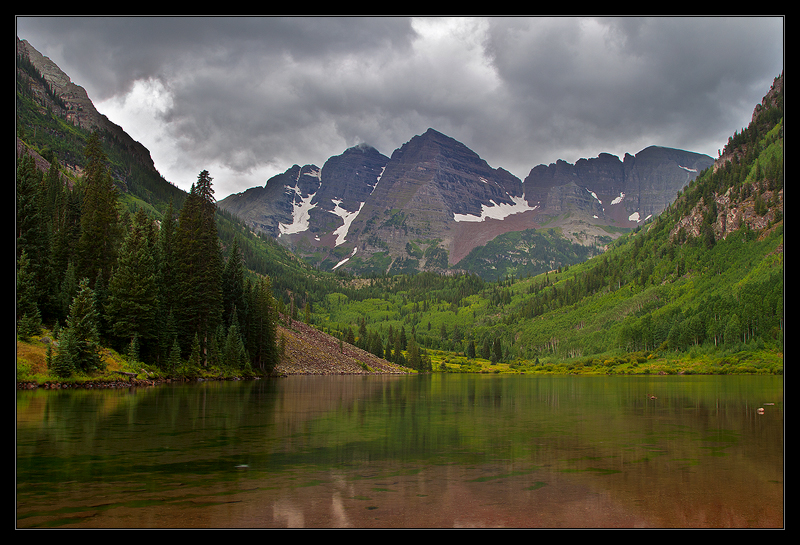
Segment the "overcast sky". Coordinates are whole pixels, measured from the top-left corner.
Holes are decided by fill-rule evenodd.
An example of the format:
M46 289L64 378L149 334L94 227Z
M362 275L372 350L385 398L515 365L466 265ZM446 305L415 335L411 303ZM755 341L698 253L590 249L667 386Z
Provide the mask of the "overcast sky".
M187 190L203 169L212 175L217 200L260 184L295 164L322 166L327 158L359 143L368 143L386 155L431 127L467 145L495 168L503 167L523 180L534 166L563 159L571 163L606 152L621 156L655 144L717 156L729 136L748 125L753 110L784 67L784 19L780 17L642 18L389 18L77 17L17 17L17 35L53 61L77 84L84 87L97 108L149 149L159 171L169 181Z

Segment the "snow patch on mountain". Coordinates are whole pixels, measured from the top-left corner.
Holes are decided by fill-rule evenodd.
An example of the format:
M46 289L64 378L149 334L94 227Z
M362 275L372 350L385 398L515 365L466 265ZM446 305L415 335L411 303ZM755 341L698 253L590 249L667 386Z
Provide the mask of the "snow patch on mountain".
M278 223L279 231L281 235L293 234L302 232L308 230L310 218L310 211L316 207L311 202L316 193L303 197L297 188L291 188L297 195L300 199L299 202L295 202L293 206L292 215L293 220L291 224Z
M526 201L523 195L519 197L510 197L515 204L497 204L492 200L488 206L484 204L482 205L481 214L477 216L469 214L454 214L454 220L457 222L482 222L489 218L501 220L511 215L538 209L538 205L531 207Z
M342 260L333 267L332 270L336 270L339 267L343 265L351 259L356 253L358 248L354 248L350 256Z
M338 246L345 242L350 226L360 212L364 205L364 202L361 203L358 210L351 212L340 206L342 201L337 199L331 199L335 206L333 213L343 219L343 225L336 229L333 233L336 237L335 246Z

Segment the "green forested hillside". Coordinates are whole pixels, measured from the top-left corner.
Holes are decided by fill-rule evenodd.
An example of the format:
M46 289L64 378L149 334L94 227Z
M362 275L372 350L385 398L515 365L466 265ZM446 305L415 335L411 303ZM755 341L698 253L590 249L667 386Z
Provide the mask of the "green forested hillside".
M554 263L565 264L576 264L584 261L600 252L596 246L589 246L571 242L558 234L551 228L538 230L530 229L501 234L483 246L474 249L456 266L473 272L487 280L498 281L508 276L523 277L554 269ZM602 244L606 244L613 239L609 236L603 238Z

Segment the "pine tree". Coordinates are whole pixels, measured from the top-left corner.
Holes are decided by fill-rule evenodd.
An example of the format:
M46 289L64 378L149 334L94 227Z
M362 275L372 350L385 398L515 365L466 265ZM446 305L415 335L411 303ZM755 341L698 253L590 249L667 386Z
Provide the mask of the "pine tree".
M56 311L58 319L65 319L68 314L71 301L77 291L78 282L77 275L77 259L76 250L80 236L80 226L82 194L79 189L70 190L65 184L61 189L61 195L53 224L54 230L52 238L51 257L53 275L58 286L56 294ZM71 280L67 283L67 276L71 275Z
M41 329L41 315L36 300L36 288L33 276L30 271L30 263L27 257L27 252L23 250L17 262L16 289L16 312L17 334L19 338L26 339L39 333Z
M30 255L32 251L38 253L37 248L41 246L40 233L42 219L39 206L38 189L42 176L36 168L33 158L26 154L17 160L16 185L16 237L17 259L23 251Z
M394 358L393 363L400 365L406 365L406 360L402 353L402 349L401 340L399 336L395 336L394 341Z
M481 357L484 359L489 359L491 355L490 342L488 338L485 338L482 346L481 353Z
M140 360L140 352L138 338L138 334L134 333L133 337L131 338L130 343L126 351L126 357L130 365L136 365Z
M72 375L75 370L75 355L79 350L73 331L66 329L60 334L58 348L51 360L50 370L56 376L64 378Z
M188 364L190 368L199 368L202 362L201 359L201 348L199 338L197 333L195 333L192 342L190 349L188 360Z
M167 362L167 366L170 371L173 372L181 365L181 353L180 346L177 340L177 337L174 337L172 346L169 355Z
M223 321L228 327L232 324L231 319L235 313L238 317L238 321L237 325L242 331L242 324L246 321L247 315L244 288L244 267L242 255L236 238L234 238L222 276L223 312Z
M154 242L151 221L140 207L120 250L119 258L108 286L108 300L105 307L110 330L114 337L131 343L136 336L140 342L147 343L157 337L158 288L157 283Z
M419 349L413 337L408 340L407 350L408 358L407 356L408 366L419 371L425 371L425 370L422 364L422 358L421 360Z
M84 371L89 371L101 367L102 363L99 355L100 347L98 328L99 314L96 308L94 291L89 287L88 280L84 278L80 283L78 293L75 297L71 306L66 330L61 333L59 352L63 350L68 352L74 368ZM71 336L69 344L64 343L64 336L67 332Z
M238 322L234 313L231 323L228 329L223 350L222 351L224 364L235 369L241 369L248 366L247 355L246 350L239 331Z
M157 315L159 336L159 349L158 361L162 358L168 359L174 344L175 338L177 333L174 314L174 310L177 306L176 293L176 276L177 262L174 248L176 227L177 225L173 207L173 202L171 198L162 219L158 234L156 258L157 263L158 309Z
M68 316L71 303L77 292L79 285L74 264L70 261L67 266L63 279L59 287L58 295L59 315Z
M47 216L43 213L42 180L42 173L38 170L32 157L26 154L19 159L16 180L16 258L19 259L23 252L27 255L27 272L33 285L35 302L39 310L49 307L53 291L50 284L50 239L49 234L50 226Z
M197 334L200 345L203 366L207 365L207 351L209 338L215 331L222 318L222 261L215 219L215 208L208 173L204 170L198 178L197 187L194 183L181 210L175 237L176 275L176 288L179 304L175 310L176 322L181 338L188 339Z
M476 356L476 349L475 345L474 340L470 340L468 345L467 356L473 360Z
M81 213L81 235L78 243L79 275L93 280L99 276L107 285L116 258L121 233L118 206L117 191L106 165L106 156L101 147L99 138L95 132L90 138L84 153L88 162L83 180L83 201Z
M250 310L249 331L247 336L248 342L247 350L253 365L264 372L271 372L279 362L278 350L276 345L277 327L277 319L270 279L264 276L253 285L253 304Z
M45 253L42 271L42 290L39 297L43 316L49 322L56 320L60 317L59 286L61 275L54 269L53 252L55 243L56 221L61 213L63 198L63 184L60 173L58 163L55 158L51 158L50 166L42 181L40 193L40 206L43 222Z
M492 363L496 363L502 360L502 347L501 342L499 338L495 338L493 345L492 353L492 357L491 359Z
M381 336L376 333L370 335L371 338L370 343L370 352L377 357L382 358L384 355L383 343L380 337Z

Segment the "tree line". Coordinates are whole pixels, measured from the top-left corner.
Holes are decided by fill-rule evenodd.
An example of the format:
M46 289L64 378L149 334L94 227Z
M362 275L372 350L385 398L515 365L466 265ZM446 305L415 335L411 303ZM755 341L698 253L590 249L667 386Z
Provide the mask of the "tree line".
M242 252L235 238L224 255L217 230L211 175L202 170L177 213L171 200L162 218L150 218L141 206L135 213L123 213L117 188L99 137L96 132L86 141L84 175L72 185L63 183L55 159L46 173L39 171L29 153L17 157L16 193L17 327L19 337L38 335L44 323L52 327L60 342L52 360L53 371L62 376L102 368L101 346L111 346L133 361L153 364L168 372L213 366L238 370L270 372L277 363L275 302L269 277L245 275Z

